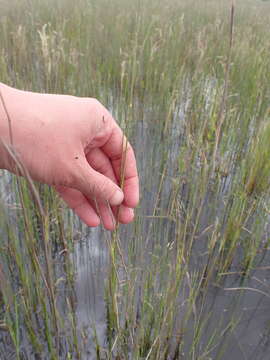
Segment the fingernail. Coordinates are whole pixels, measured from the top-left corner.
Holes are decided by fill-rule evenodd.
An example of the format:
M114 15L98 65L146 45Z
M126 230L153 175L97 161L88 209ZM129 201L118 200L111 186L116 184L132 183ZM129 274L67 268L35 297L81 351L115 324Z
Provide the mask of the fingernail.
M110 200L110 205L114 206L119 205L121 204L124 198L124 195L122 191L117 190L114 194Z

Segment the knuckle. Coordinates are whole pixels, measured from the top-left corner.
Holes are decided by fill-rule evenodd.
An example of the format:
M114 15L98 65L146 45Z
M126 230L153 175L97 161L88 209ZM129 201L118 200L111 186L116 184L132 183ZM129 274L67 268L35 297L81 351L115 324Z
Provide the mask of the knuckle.
M105 195L105 194L107 190L108 181L105 179L107 178L103 179L96 184L96 188L99 193Z
M103 161L104 162L100 161L98 164L97 160L95 164L94 163L95 167L95 170L100 173L102 174L105 173L106 170L108 166L108 164ZM94 160L95 162L95 159Z
M103 107L103 105L95 98L89 98L89 102L90 110L94 108L95 108L99 109Z
M89 98L89 110L92 114L94 112L102 121L103 125L109 125L113 119L111 114L101 102L95 98Z
M107 200L112 196L113 192L113 188L110 186L109 181L107 178L105 178L94 184L93 185L93 193L94 195L104 199Z

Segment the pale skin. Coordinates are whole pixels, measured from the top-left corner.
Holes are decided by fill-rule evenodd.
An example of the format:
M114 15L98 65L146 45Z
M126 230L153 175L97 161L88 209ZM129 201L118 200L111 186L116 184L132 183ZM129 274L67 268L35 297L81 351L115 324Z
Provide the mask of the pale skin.
M134 152L129 142L125 147L126 140L121 129L106 108L94 98L82 98L65 95L42 94L19 90L0 83L0 88L4 103L0 102L0 167L14 173L18 173L18 168L7 150L7 146L13 148L19 160L27 170L33 180L53 186L66 203L80 218L87 226L94 227L103 224L106 229L111 230L115 229L116 219L121 223L126 224L132 222L134 215L134 209L137 205L139 200L139 183ZM123 189L120 188L121 178L121 163L125 165L122 169ZM9 116L12 133L11 134L8 118Z

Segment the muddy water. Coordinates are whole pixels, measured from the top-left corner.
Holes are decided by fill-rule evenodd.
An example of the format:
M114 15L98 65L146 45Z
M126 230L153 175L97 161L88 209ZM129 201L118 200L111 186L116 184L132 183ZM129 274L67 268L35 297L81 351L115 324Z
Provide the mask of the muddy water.
M203 305L200 309L201 321L207 322L195 353L205 356L201 359L262 360L270 360L270 261L269 250L265 249L263 253L258 255L257 267L242 284L239 274L233 273L237 268L237 261L232 270L232 274L226 276L225 281L221 284L212 284L208 291ZM180 106L171 127L171 132L164 138L161 130L157 124L161 123L160 115L149 112L141 120L137 119L131 133L131 141L135 149L139 168L141 187L141 203L136 214L140 224L140 234L146 237L146 244L142 240L137 248L138 252L143 253L161 239L169 242L168 236L173 236L175 224L167 219L161 220L154 220L148 217L152 213L157 201L156 196L159 186L160 177L164 169L164 155L167 160L167 166L161 194L161 205L165 208L170 194L181 142L185 108ZM104 297L104 288L109 269L109 258L107 248L107 240L110 234L102 229L87 229L83 227L76 221L77 233L75 243L75 250L71 257L75 267L76 275L76 294L77 300L76 311L79 329L83 329L88 336L84 348L83 360L90 360L95 359L93 344L92 329L95 328L101 346L106 347L106 315ZM193 251L190 272L195 271L201 267L204 260L203 254L208 249L203 239L196 242ZM5 332L1 332L0 345L0 360L16 359L10 340ZM137 241L133 224L121 228L121 244L125 252L131 242ZM185 345L182 350L182 359L193 359L191 349L193 338L188 336L194 326L193 319L188 324L185 339ZM4 203L12 203L12 196L8 190L8 185L2 180L2 198ZM24 359L37 359L28 348L26 340L23 345L25 355ZM202 226L208 226L210 210L205 206ZM212 346L206 347L214 333L216 337ZM157 221L158 237L151 229L155 226ZM247 290L239 291L239 286L244 286ZM66 353L60 359L66 359ZM40 358L50 359L45 355ZM2 228L1 235L5 236ZM227 323L231 326L226 328Z

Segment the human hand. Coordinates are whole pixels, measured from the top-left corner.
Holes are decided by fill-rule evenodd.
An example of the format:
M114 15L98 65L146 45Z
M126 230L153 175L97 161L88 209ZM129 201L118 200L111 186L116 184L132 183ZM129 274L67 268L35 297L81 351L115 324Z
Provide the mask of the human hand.
M126 141L120 128L107 110L96 99L59 95L42 94L23 91L12 88L0 83L0 88L11 122L13 146L22 164L26 168L32 179L53 186L71 209L89 226L94 227L99 225L101 221L105 228L111 230L115 229L115 216L120 223L128 223L132 221L134 216L133 208L139 203L139 184L135 158L133 150L129 143L125 146ZM8 118L0 101L0 140L10 146L11 142L8 124ZM14 173L18 172L14 162L4 147L0 145L0 166ZM121 166L124 162L123 181L123 191L119 188L121 180Z

